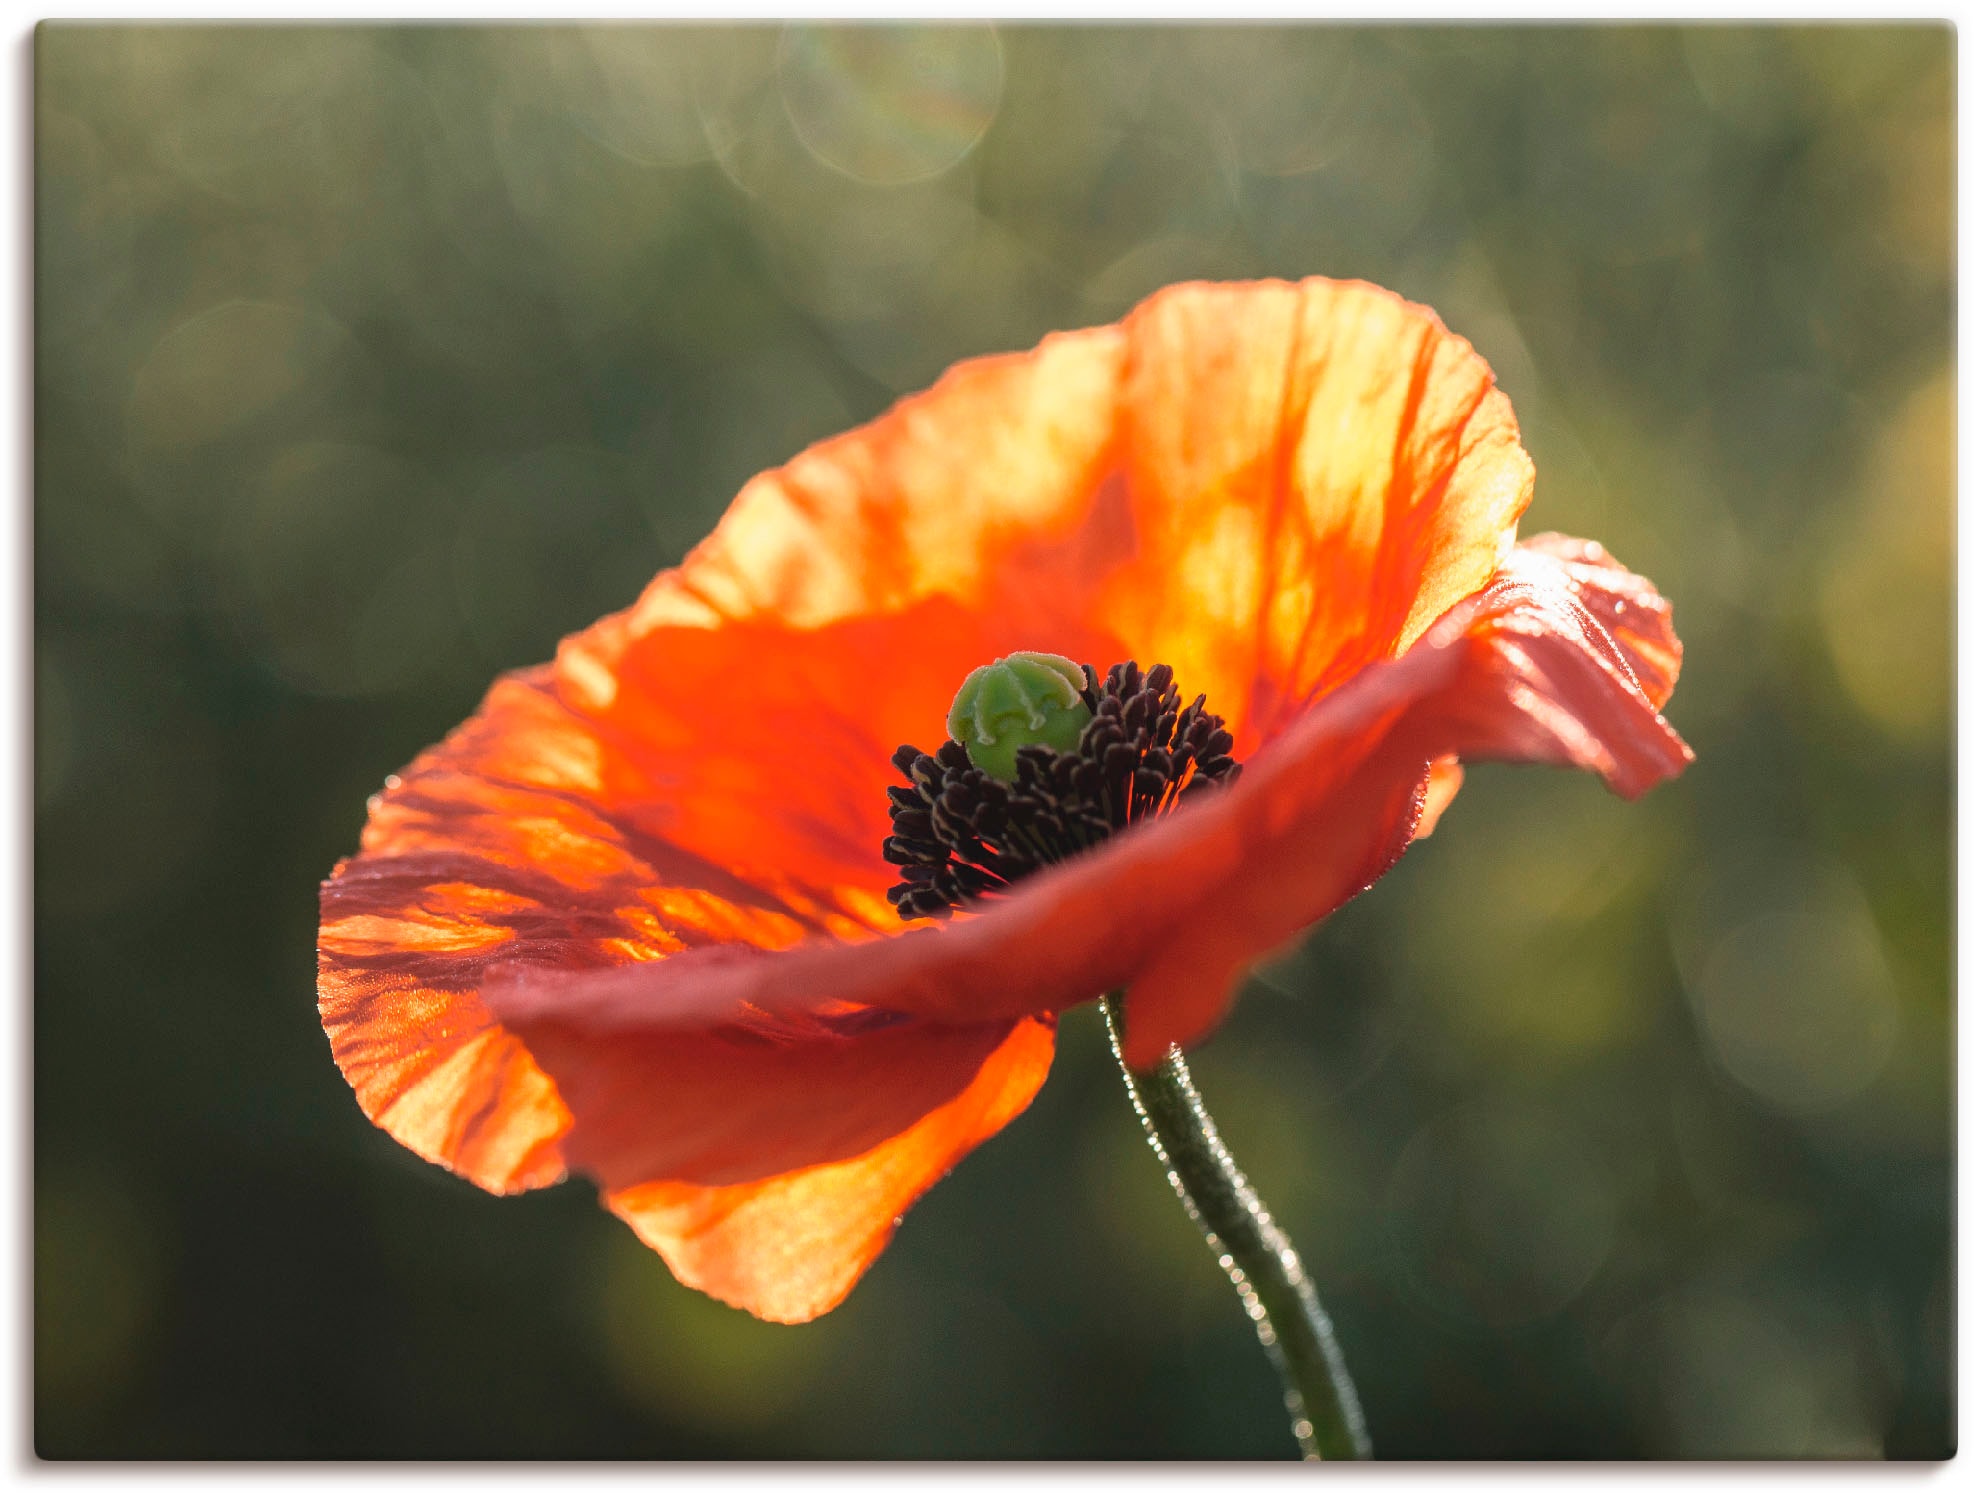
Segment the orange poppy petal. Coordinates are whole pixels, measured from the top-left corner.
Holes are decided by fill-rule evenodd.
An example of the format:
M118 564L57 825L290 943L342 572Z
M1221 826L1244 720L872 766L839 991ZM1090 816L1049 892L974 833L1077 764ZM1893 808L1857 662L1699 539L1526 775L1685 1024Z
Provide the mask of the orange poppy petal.
M1674 686L1681 653L1667 604L1648 583L1624 570L1598 547L1549 534L1518 548L1486 589L1452 611L1397 665L1373 668L1321 706L1243 779L1230 797L1249 791L1251 860L1245 874L1178 919L1129 990L1125 1049L1130 1062L1147 1067L1173 1044L1188 1046L1216 1025L1246 964L1362 890L1390 866L1419 827L1443 759L1549 762L1599 772L1613 790L1630 798L1683 769L1693 755L1656 709ZM1357 709L1373 729L1343 731ZM1414 696L1403 709L1390 713L1398 689ZM1314 778L1335 773L1316 795Z
M1691 759L1644 691L1631 660L1677 659L1667 608L1646 584L1603 557L1563 560L1551 540L1515 551L1491 586L1453 609L1400 660L1373 665L1322 699L1253 761L1237 784L1027 881L1013 896L952 926L860 943L811 942L770 957L731 951L686 954L650 969L616 974L617 1020L682 1032L736 1021L740 1011L796 1012L843 1000L959 1024L1064 1007L1127 984L1129 1058L1151 1063L1172 1043L1190 1044L1216 1021L1239 969L1370 885L1405 848L1424 808L1432 763L1445 756L1559 762L1601 772L1616 790L1633 796ZM1631 629L1619 643L1597 616L1623 617Z
M727 784L748 809L777 806L778 775L805 768L778 701L799 673L857 711L869 653L858 623L767 643L750 628L679 638L672 691L640 692L642 740L627 744L623 713L573 711L549 669L499 680L479 714L375 797L360 854L341 864L323 889L318 1001L333 1050L371 1119L417 1152L497 1192L547 1184L578 1167L618 1192L607 1200L708 1290L766 1316L796 1321L836 1303L890 1236L897 1214L971 1147L1022 1110L1050 1066L1049 1019L941 1027L849 1006L788 1019L754 1018L659 1040L619 1033L592 1044L582 1023L607 1016L561 989L540 1011L530 1005L530 978L639 968L689 949L784 948L810 935L863 932L873 917L900 926L880 895L891 873L875 853L887 819L878 777L848 823L801 812L816 779L789 794L801 810L752 830L723 864L695 850L710 826L691 811L668 816L656 782L670 774L696 807ZM760 715L721 748L664 750L669 733L690 734L656 702L693 710L753 650ZM950 625L924 607L900 623L924 644ZM750 881L767 846L788 864L782 877ZM808 1241L802 1260L773 1271L782 1239ZM872 907L858 906L862 888L830 884L849 862ZM816 714L796 724L829 734L833 720Z
M515 1038L497 1026L475 992L490 963L523 955L567 965L603 959L600 941L628 933L614 909L636 904L641 879L630 857L601 835L581 791L596 775L596 744L562 718L539 670L498 682L480 713L373 798L360 854L340 864L322 889L318 960L319 1011L334 1054L369 1117L414 1151L498 1192L545 1185L563 1176L560 1140L570 1120L554 1088Z
M1485 362L1431 312L1370 284L1312 279L1295 284L1182 285L1152 297L1129 316L1122 449L1138 531L1136 559L1102 583L1101 615L1145 657L1166 661L1225 712L1246 756L1313 698L1373 661L1399 653L1448 607L1483 584L1498 564L1532 492L1532 471L1509 406Z
M651 633L768 621L809 629L944 601L978 622L981 648L937 689L876 678L874 697L918 721L905 740L938 728L960 674L991 657L1032 647L1106 663L1130 656L1167 661L1225 715L1246 756L1315 697L1372 661L1399 653L1436 617L1491 576L1532 493L1532 467L1487 364L1430 311L1371 285L1318 280L1170 286L1119 325L1052 336L1031 352L968 361L869 425L822 443L747 484L713 534L678 569L659 576L633 608L566 642L558 663L571 688L599 706L631 688L626 665Z
M713 627L752 617L804 628L897 611L939 596L978 614L1039 612L1045 630L1085 624L1081 598L1092 574L1129 535L1125 516L1102 492L1114 458L1119 378L1126 344L1120 327L1103 327L1050 336L1031 352L982 358L956 365L929 390L902 400L880 419L814 447L746 484L713 533L676 569L658 576L633 608L568 643L561 660L609 691L625 639L663 626Z
M681 1282L772 1321L805 1322L837 1305L888 1243L904 1211L966 1154L1024 1110L1047 1075L1054 1046L1049 1022L1025 1019L1017 1024L961 1093L905 1131L857 1157L725 1187L661 1180L610 1191L605 1200L666 1262Z
M499 1192L547 1184L564 1175L570 1109L535 1057L490 1011L482 990L492 970L562 971L635 966L699 947L788 947L810 936L842 937L901 926L882 895L893 874L877 853L887 829L888 756L905 728L881 709L867 721L873 656L901 655L898 675L952 678L945 652L974 649L974 626L957 608L930 603L894 619L859 619L807 633L756 623L649 634L672 667L639 648L621 662L632 687L601 709L583 709L556 669L536 669L498 680L479 713L375 796L359 854L338 866L322 891L318 1006L334 1052L370 1118L417 1152ZM906 1057L888 1129L859 1134L856 1152L907 1126L960 1089L1004 1029L986 1030L943 1068L922 1045ZM750 705L712 730L709 703L747 677ZM874 1048L883 1057L904 1039L894 1036Z
M741 1008L719 1023L694 1028L650 1023L651 988L637 964L574 979L559 971L512 966L485 979L481 996L554 1081L575 1122L564 1146L567 1159L611 1189L660 1179L715 1185L748 1182L858 1156L913 1127L965 1091L1011 1032L1012 1020L939 1025L859 1005L810 1005L773 1012Z

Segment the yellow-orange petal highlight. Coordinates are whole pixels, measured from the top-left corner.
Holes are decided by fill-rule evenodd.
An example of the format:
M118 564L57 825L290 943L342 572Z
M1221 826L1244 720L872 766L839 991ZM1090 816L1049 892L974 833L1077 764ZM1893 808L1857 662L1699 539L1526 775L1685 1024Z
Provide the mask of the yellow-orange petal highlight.
M1372 883L1451 800L1465 759L1549 760L1595 770L1628 795L1680 769L1689 754L1658 713L1676 677L1679 648L1655 589L1580 540L1513 541L1533 480L1511 411L1483 361L1431 313L1366 284L1309 282L1172 286L1115 326L1057 335L1030 352L967 362L884 416L750 481L712 535L627 609L564 641L555 663L498 679L478 714L377 796L358 852L324 886L318 1001L333 1050L369 1116L414 1150L498 1191L583 1171L684 1280L763 1316L799 1321L836 1303L886 1243L900 1209L1028 1103L1050 1062L1051 1012L1126 986L1128 1055L1141 1063L1212 1028L1248 962ZM935 741L957 684L974 665L1027 649L1106 663L1163 660L1228 719L1248 768L1237 785L1032 879L994 908L938 930L903 928L884 901L891 752L901 741Z
M1463 766L1453 757L1443 757L1431 763L1425 789L1422 807L1411 842L1429 837L1433 832L1444 811L1454 799L1463 781Z

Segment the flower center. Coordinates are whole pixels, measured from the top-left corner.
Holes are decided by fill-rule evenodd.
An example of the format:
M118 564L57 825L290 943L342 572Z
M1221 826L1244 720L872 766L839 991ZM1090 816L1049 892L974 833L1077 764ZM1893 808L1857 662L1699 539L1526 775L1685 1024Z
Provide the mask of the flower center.
M947 722L950 737L962 744L974 765L1007 783L1016 780L1015 752L1024 745L1044 745L1061 752L1075 750L1082 731L1093 717L1093 706L1083 697L1087 683L1085 671L1068 659L1049 653L1021 652L976 669L967 676L952 705Z
M881 851L902 873L887 895L903 920L947 917L958 907L994 899L1041 867L1074 856L1134 822L1165 812L1186 796L1235 781L1240 767L1229 755L1233 740L1221 717L1206 710L1204 695L1181 707L1171 668L1160 664L1144 673L1131 661L1112 666L1103 681L1093 668L1047 654L1019 654L971 673L949 715L952 737L931 754L905 744L891 758L912 787L889 787L893 828ZM994 671L1009 667L1016 677L998 678Z

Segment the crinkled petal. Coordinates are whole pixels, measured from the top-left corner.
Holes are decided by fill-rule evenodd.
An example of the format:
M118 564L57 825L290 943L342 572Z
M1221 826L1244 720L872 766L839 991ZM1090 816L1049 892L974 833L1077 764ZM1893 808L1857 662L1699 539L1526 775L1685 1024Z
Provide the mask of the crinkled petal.
M1508 559L1507 575L1512 578L1528 573L1545 582L1550 561L1574 597L1600 625L1645 696L1659 711L1668 701L1676 685L1683 651L1672 624L1670 604L1649 581L1624 569L1598 542L1547 532L1523 541Z

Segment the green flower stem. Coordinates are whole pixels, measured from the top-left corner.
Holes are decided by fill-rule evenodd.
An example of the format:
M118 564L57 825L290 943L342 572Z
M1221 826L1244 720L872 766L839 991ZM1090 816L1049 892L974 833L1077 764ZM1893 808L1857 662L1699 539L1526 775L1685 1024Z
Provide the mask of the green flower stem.
M1308 1459L1356 1459L1372 1455L1362 1411L1330 1322L1288 1237L1274 1222L1224 1144L1195 1087L1181 1052L1173 1047L1154 1069L1140 1073L1127 1066L1122 1047L1121 996L1116 992L1101 1001L1110 1043L1151 1146L1167 1168L1172 1185L1238 1292L1242 1304L1285 1387L1285 1403L1302 1456Z

